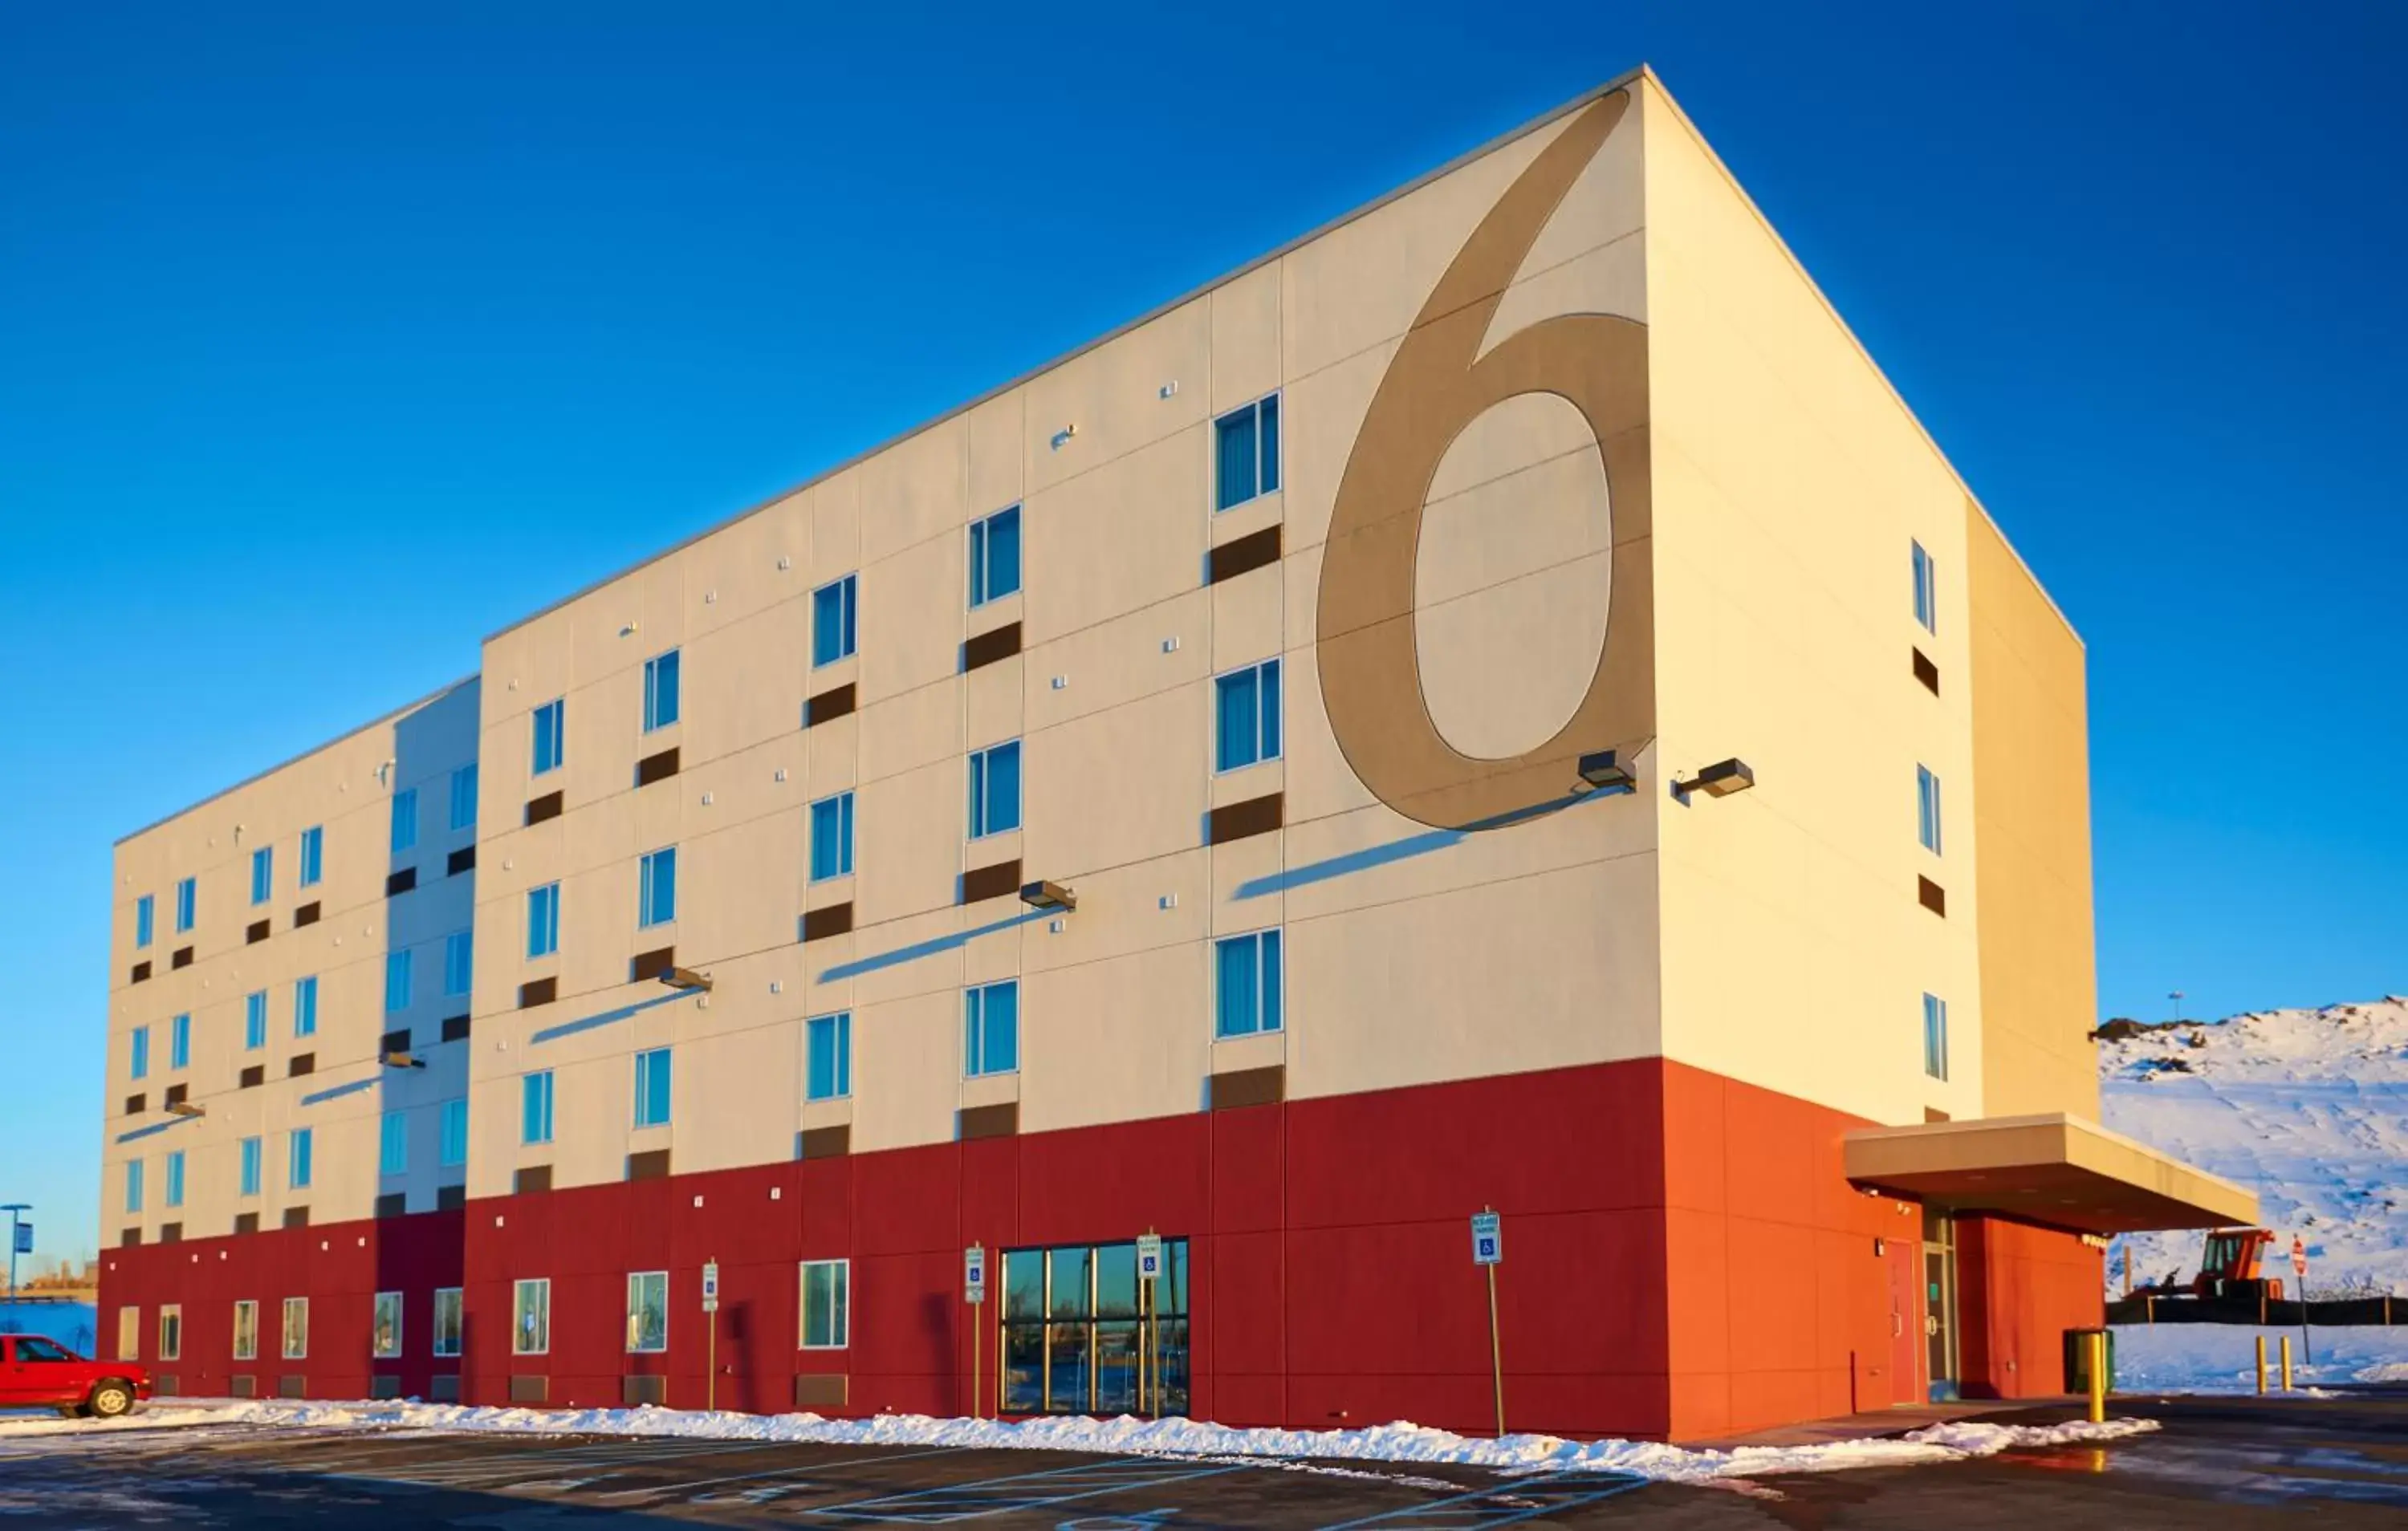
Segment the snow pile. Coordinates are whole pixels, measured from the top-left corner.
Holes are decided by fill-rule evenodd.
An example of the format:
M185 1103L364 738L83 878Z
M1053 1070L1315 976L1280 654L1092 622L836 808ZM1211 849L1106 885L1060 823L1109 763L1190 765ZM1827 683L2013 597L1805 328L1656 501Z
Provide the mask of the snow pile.
M2248 1325L2200 1324L2120 1325L2116 1327L2116 1388L2125 1393L2178 1392L2248 1394L2256 1389L2255 1340L2265 1338L2270 1394L2279 1389L2280 1341L2287 1337L2291 1347L2295 1388L2313 1390L2338 1383L2408 1382L2408 1324L2388 1328L2376 1326L2261 1328Z
M838 1422L805 1412L775 1416L644 1408L541 1410L397 1402L179 1400L156 1403L132 1418L109 1422L0 1418L0 1436L75 1436L173 1425L250 1424L305 1429L400 1429L555 1435L579 1434L867 1446L1045 1450L1256 1460L1352 1460L1468 1466L1516 1472L1566 1471L1621 1472L1652 1480L1695 1481L1780 1473L1947 1462L1991 1455L2010 1449L2115 1439L2155 1430L2156 1422L2129 1419L2039 1426L1965 1423L1939 1424L1900 1437L1799 1446L1693 1450L1659 1443L1616 1439L1579 1442L1537 1434L1477 1439L1405 1423L1342 1431L1239 1428L1181 1419L1061 1417L1007 1422L895 1414Z

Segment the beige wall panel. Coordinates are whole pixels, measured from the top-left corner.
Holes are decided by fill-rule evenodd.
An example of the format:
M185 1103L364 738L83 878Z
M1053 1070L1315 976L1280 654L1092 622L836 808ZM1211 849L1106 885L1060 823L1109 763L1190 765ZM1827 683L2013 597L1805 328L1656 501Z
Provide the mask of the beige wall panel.
M1209 780L1209 804L1213 809L1285 790L1286 763L1282 757L1224 771L1212 770ZM1208 718L1205 727L1210 749L1214 723ZM1209 692L1206 698L1208 707L1213 702Z
M806 593L861 567L862 522L867 510L862 495L862 468L857 465L841 471L818 483L812 492L810 557L808 565L797 564L806 573Z
M948 1140L953 1138L962 1065L961 1001L956 990L944 989L853 1009L853 1113L852 1147L855 1153Z
M702 538L686 552L688 607L685 633L688 645L699 643L706 636L745 622L801 592L804 586L798 570L807 567L809 513L807 492L777 501ZM777 567L782 556L790 567Z
M1318 669L1312 649L1291 649L1291 662L1283 666L1283 694L1285 707L1283 770L1285 822L1292 826L1312 820L1370 808L1378 801L1346 763L1322 706ZM1389 812L1387 818L1399 825L1405 822Z
M1223 285L1211 293L1211 413L1215 416L1277 390L1282 382L1280 307L1283 281L1280 262L1272 262Z
M1013 966L989 971L972 968L968 980L982 981L1026 969L1030 973L1111 960L1168 945L1198 941L1209 926L1206 851L1201 847L1122 866L1082 874L1072 884L1081 907L1068 915L1043 915L1015 927L1018 947ZM1015 903L1010 911L1016 919L1028 913ZM1057 935L1049 928L1057 918L1065 928ZM1176 900L1170 909L1161 907L1166 896ZM1031 876L1041 875L1044 868L1030 868Z
M863 506L861 556L864 565L873 565L966 524L971 513L967 489L968 432L964 418L956 416L925 428L865 461L859 467Z
M1200 687L1150 695L1107 713L1084 717L1030 736L1024 746L1025 831L1030 854L1059 880L1098 868L1180 851L1201 843L1207 735Z
M810 958L815 986L807 997L810 1014L839 1009L867 1007L930 992L957 990L962 981L965 930L977 927L963 909L948 904L853 932L849 956L833 952Z
M1285 920L1286 901L1279 878L1285 869L1285 835L1262 835L1213 847L1208 851L1211 906L1207 935L1217 937L1280 925Z
M679 1049L673 1078L677 1097L672 1168L678 1175L774 1162L794 1156L802 1092L800 1020L793 1023L691 1041Z
M1014 389L970 410L965 417L968 516L976 519L1017 502L1023 497L1025 455L1029 449L1025 406L1025 390Z
M1200 424L1031 494L1025 519L1026 643L1031 647L1194 590L1201 583L1209 471L1208 428Z
M1208 672L1211 652L1209 637L1211 591L1198 588L1066 634L1024 653L1027 731L1038 732L1197 681ZM1010 736L972 732L972 741ZM1063 690L1052 689L1054 676L1068 679ZM1179 647L1166 653L1163 643L1174 637Z
M806 801L798 772L804 749L799 734L789 734L737 752L681 770L679 776L643 790L638 795L669 790L672 781L682 797L686 833L713 832L775 813L800 811ZM781 769L787 780L777 780Z
M985 984L1018 977L1023 970L1025 953L1035 943L1058 943L1063 937L1048 934L1046 925L1034 918L1035 912L1013 901L982 906L977 911L964 911L964 935L958 980L963 987Z
M954 527L945 533L916 543L871 565L863 580L864 594L876 594L876 600L864 599L859 610L861 682L865 697L883 698L957 675L967 587L965 539Z
M571 649L572 686L591 688L640 665L645 659L682 642L687 608L684 577L688 552L681 551L666 555L572 601L569 605L539 621L567 625Z
M959 680L948 678L869 703L863 710L859 726L861 780L867 783L925 769L930 764L957 757L965 747Z
M1206 412L1210 336L1210 301L1201 297L1070 359L1026 382L1022 391L1026 399L1025 432L1028 494L1035 496L1199 424ZM1072 424L1077 434L1055 447L1055 435ZM1180 392L1166 399L1161 390L1175 379L1181 381Z
M1024 731L1024 688L1029 683L1024 677L1028 655L1016 655L982 667L964 676L960 683L965 739L1000 740L1019 737ZM1034 684L1044 686L1051 684L1046 678L1039 677Z
M809 601L788 599L695 638L687 645L681 661L681 723L662 745L677 743L685 769L769 739L792 737L799 728L810 639Z
M961 762L949 758L904 775L889 776L864 784L856 795L855 926L861 928L952 904L963 861L964 787Z
M1111 960L1036 972L1025 982L1021 1031L1021 1130L1033 1132L1194 1111L1200 1109L1210 1047L1206 1008L1207 964L1202 947L1188 942Z
M1283 460L1283 547L1289 554L1318 546L1326 539L1339 487L1358 431L1380 383L1396 356L1398 340L1390 338L1306 375L1291 374L1282 398L1281 427Z
M1474 834L1435 830L1406 821L1383 805L1308 821L1291 821L1284 832L1287 918L1298 921L1398 900L1426 897L1457 889L1486 887L1583 864L1629 862L1655 849L1656 830L1647 796L1611 794L1573 800L1568 793L1565 809L1516 824Z
M859 779L861 714L855 713L823 723L805 731L806 774L806 797L812 801L854 786Z
M566 741L562 768L530 783L530 795L557 787L564 791L566 806L572 809L632 787L635 763L642 750L640 663L660 651L647 644L635 657L636 668L590 683L581 683L568 694L565 716Z
M680 852L679 964L691 966L795 941L805 863L803 821L799 813L777 813L725 826L689 840Z
M1211 609L1211 667L1216 674L1281 654L1283 646L1285 585L1281 568L1274 566L1223 581L1209 588Z

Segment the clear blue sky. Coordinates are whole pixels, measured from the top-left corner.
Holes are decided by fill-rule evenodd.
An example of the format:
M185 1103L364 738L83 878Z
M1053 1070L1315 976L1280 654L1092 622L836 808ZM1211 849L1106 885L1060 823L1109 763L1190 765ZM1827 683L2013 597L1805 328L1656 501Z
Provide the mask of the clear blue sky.
M2090 645L2101 1011L2157 1016L2177 986L2197 1014L2408 990L2408 814L2382 772L2408 757L2408 557L2397 465L2407 408L2408 99L2388 73L2408 49L2408 9L2391 5L1911 7L1414 4L1339 8L683 4L6 7L0 24L0 633L18 700L0 733L0 1198L36 1201L50 1250L94 1238L110 840L472 668L484 633L1182 292L1642 60L1657 67L2070 613Z

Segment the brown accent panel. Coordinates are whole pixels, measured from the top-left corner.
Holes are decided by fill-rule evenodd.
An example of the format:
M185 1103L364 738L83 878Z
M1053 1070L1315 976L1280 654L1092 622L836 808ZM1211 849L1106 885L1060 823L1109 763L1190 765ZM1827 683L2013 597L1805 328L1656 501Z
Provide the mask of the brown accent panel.
M1216 1110L1279 1103L1284 1100L1284 1065L1272 1065L1254 1068L1217 1072L1211 1076L1210 1102L1211 1109Z
M256 1234L259 1230L260 1223L260 1214L255 1211L237 1213L234 1221L233 1233L237 1236Z
M800 1136L800 1158L811 1160L846 1156L850 1153L850 1124L838 1124L815 1129L806 1129Z
M459 875L473 870L477 864L477 849L473 844L452 851L446 859L446 877Z
M288 1070L288 1078L296 1078L309 1075L314 1072L314 1052L307 1052L294 1055L289 1060Z
M530 826L560 816L564 808L564 793L556 790L527 801L524 808L523 823Z
M466 1039L471 1036L472 1024L471 1017L466 1014L445 1018L441 1023L439 1040L445 1043Z
M265 1065L254 1065L244 1067L239 1074L238 1087L246 1089L261 1086L265 1079Z
M1207 584L1215 584L1258 568L1275 565L1283 556L1283 526L1275 524L1213 547L1209 556Z
M1936 663L1916 648L1913 652L1913 673L1915 679L1935 695L1940 694L1941 689L1939 669Z
M289 1207L282 1211L281 1223L284 1228L291 1229L309 1226L310 1217L309 1208L306 1206Z
M379 1049L380 1054L408 1052L412 1036L410 1029L403 1028L383 1033L380 1038Z
M295 908L293 917L293 924L295 929L316 923L322 916L322 905L318 900Z
M1637 747L1656 732L1647 325L1632 319L1596 313L1561 314L1497 338L1489 331L1508 285L1571 187L1630 107L1631 93L1618 90L1577 112L1502 194L1466 240L1427 297L1375 391L1338 486L1318 589L1317 653L1324 707L1348 765L1373 794L1409 818L1438 828L1472 829L1512 810L1563 798L1584 752ZM1415 630L1415 555L1427 492L1446 449L1475 418L1503 401L1540 392L1560 397L1581 412L1601 451L1612 511L1612 605L1604 641L1584 696L1554 737L1514 757L1483 761L1460 754L1437 732L1420 691Z
M795 1404L799 1408L847 1407L849 1374L830 1373L796 1374L794 1382Z
M140 983L148 980L151 975L151 963L147 960L132 965L129 983Z
M514 1404L543 1404L548 1399L548 1376L512 1373L509 1378L509 1401Z
M1936 1109L1926 1107L1924 1114L1926 1124L1946 1123L1951 1120L1949 1113Z
M626 1375L622 1378L622 1405L630 1408L645 1405L663 1406L666 1402L666 1377L661 1375Z
M670 1175L671 1152L668 1148L631 1153L626 1157L626 1178L629 1181L666 1179Z
M257 1396L258 1378L251 1374L242 1374L230 1377L230 1395L238 1398L253 1398Z
M801 939L806 943L850 932L853 927L853 903L848 901L809 910L803 916L801 925Z
M466 1199L465 1183L438 1186L436 1204L437 1210L452 1210L464 1209Z
M167 1087L163 1095L162 1105L163 1109L171 1109L185 1102L188 1098L189 1091L189 1083L179 1082Z
M513 1194L523 1195L551 1191L552 1184L552 1169L550 1164L520 1167L513 1172Z
M966 905L1000 896L1016 894L1021 885L1021 861L1016 858L1010 861L964 872L959 880L959 903Z
M1928 877L1918 874L1918 897L1922 907L1944 918L1946 911L1945 893L1942 886Z
M189 945L175 950L171 955L170 966L171 969L179 969L190 966L194 960L194 948Z
M635 785L639 788L676 776L680 769L680 750L673 746L667 749L644 757L638 762L635 772Z
M180 1241L182 1235L182 1225L179 1222L163 1223L160 1230L159 1243L173 1243Z
M1283 793L1272 794L1226 805L1211 811L1208 820L1206 844L1217 845L1280 829L1283 823Z
M414 890L417 884L417 868L413 866L394 871L388 876L385 889L386 896L391 897Z
M137 1247L143 1243L143 1232L138 1226L122 1229L121 1235L121 1247Z
M857 706L857 685L853 682L848 682L809 698L806 708L805 724L807 728L853 713Z
M267 919L262 919L251 923L246 928L246 944L254 944L266 940L270 936L272 927L271 921Z
M1007 1102L989 1106L962 1109L958 1113L958 1138L964 1141L1016 1135L1018 1130L1018 1102Z
M964 674L1021 652L1023 626L1018 620L987 632L973 637L962 643L960 667Z
M123 1114L129 1116L137 1116L145 1113L148 1105L146 1093L135 1093L125 1097Z
M278 1395L283 1398L304 1398L307 1394L306 1374L283 1374L279 1377Z
M552 1003L557 997L558 978L554 976L522 982L519 992L519 1008L523 1009Z
M401 1217L407 1214L407 1192L394 1192L378 1195L374 1207L374 1216L379 1219Z
M668 946L637 954L631 961L630 982L641 982L655 980L675 966L675 947Z

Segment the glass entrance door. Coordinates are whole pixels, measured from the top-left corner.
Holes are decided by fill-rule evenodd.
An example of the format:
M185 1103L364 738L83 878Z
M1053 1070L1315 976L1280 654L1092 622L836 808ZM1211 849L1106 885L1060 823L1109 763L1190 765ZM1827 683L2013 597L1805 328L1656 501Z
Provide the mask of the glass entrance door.
M1134 1242L1004 1251L1000 1409L1005 1413L1185 1413L1188 1404L1187 1240L1163 1238L1163 1267L1150 1310L1142 1301Z
M1956 1289L1953 1218L1926 1208L1924 1254L1924 1321L1929 1400L1952 1400L1958 1396L1956 1340Z

